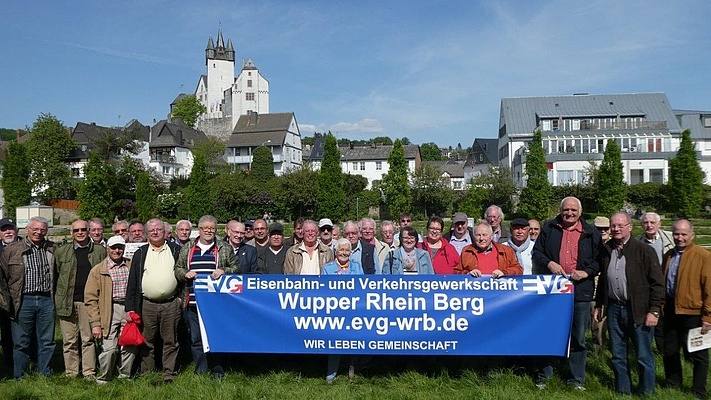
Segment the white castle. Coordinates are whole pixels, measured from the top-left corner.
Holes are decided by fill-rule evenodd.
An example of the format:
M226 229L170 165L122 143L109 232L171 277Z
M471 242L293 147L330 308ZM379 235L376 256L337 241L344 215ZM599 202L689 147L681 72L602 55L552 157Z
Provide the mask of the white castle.
M200 116L197 123L197 128L210 135L226 138L229 137L240 116L254 112L261 114L269 114L269 82L262 76L252 60L248 58L242 62L242 68L239 74L235 79L235 51L230 38L225 45L221 30L218 30L216 46L211 35L205 50L206 75L200 75L195 92L195 96L206 108L206 113Z

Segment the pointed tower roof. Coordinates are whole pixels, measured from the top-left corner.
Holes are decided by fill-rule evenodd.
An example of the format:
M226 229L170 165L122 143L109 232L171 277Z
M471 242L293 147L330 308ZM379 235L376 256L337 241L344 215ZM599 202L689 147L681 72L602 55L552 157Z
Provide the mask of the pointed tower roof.
M221 29L218 30L217 47L219 49L224 49L225 47L225 46Z
M210 36L208 42L206 49L207 50L214 50L215 48L212 36Z
M243 62L243 70L257 70L257 68L251 58L248 58L247 60Z
M226 58L231 61L234 61L234 49L232 44L231 39L228 39L227 46L225 53L226 53Z

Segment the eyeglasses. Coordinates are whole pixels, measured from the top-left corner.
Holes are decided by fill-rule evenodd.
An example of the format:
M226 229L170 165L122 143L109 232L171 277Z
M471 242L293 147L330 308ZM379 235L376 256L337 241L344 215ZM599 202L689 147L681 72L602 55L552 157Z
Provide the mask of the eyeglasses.
M89 230L86 228L75 228L77 229L72 229L72 232L75 233L83 232L87 232Z
M148 230L149 233L159 233L164 232L164 229L162 228L156 228ZM134 233L133 231L132 233Z
M213 227L208 228L200 227L198 228L203 231L208 233L212 233L216 232L216 228L211 228Z
M118 230L114 230L114 234L117 234L129 232L128 231L127 229L116 229Z
M357 236L358 234L358 232L355 232L351 231L349 232L345 232L345 235L348 236Z
M616 225L614 224L610 226L610 229L621 229L625 227L629 226L629 224L622 224Z

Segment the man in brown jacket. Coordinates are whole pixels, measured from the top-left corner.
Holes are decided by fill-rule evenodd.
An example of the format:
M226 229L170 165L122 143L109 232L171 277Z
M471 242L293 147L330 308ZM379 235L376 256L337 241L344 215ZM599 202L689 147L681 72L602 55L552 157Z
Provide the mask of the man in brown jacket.
M300 244L292 246L287 252L284 265L284 274L291 275L320 275L324 265L334 259L334 254L330 247L317 241L319 230L317 224L312 220L305 220L303 226L303 240Z
M31 355L33 351L30 347L36 337L37 368L40 374L47 376L51 375L50 361L55 348L54 336L55 318L52 292L54 284L54 254L56 247L54 243L45 239L48 229L48 221L40 217L32 217L26 229L27 237L7 246L0 256L0 270L2 274L3 286L7 290L0 298L0 306L4 308L12 318L12 331L14 346L13 354L14 362L14 377L20 380L27 372Z
M695 236L691 223L686 218L673 223L673 239L676 247L666 252L663 259L664 274L666 282L666 298L661 322L664 338L663 360L667 384L678 388L682 387L682 366L679 352L681 347L693 364L693 378L692 389L696 398L706 398L706 383L709 365L708 349L688 353L686 346L687 337L690 329L700 327L703 334L711 330L711 253L692 242Z
M97 383L102 384L107 383L113 374L119 352L118 339L121 332L127 321L125 309L126 290L130 268L130 260L123 257L126 242L122 236L113 236L107 242L108 257L92 268L86 283L84 296L86 313L87 312L92 334L95 339L102 339L101 352L98 357L100 371L97 377ZM136 347L121 347L120 352L121 356L119 368L119 378L126 378L130 377L132 367L137 351Z

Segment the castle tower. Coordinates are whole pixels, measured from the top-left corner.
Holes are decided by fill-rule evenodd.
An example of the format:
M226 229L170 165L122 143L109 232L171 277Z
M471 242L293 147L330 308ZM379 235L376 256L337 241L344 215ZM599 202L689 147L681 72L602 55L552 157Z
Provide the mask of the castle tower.
M235 52L231 40L225 45L221 30L218 30L217 43L215 46L211 35L205 51L207 75L206 99L200 100L207 107L206 118L219 118L223 116L224 98L224 91L231 88L234 82L234 67Z
M260 114L265 114L269 113L269 83L260 73L253 61L250 58L243 62L243 67L234 84L232 95L232 114L235 124L240 115L244 115L252 112L256 112Z

